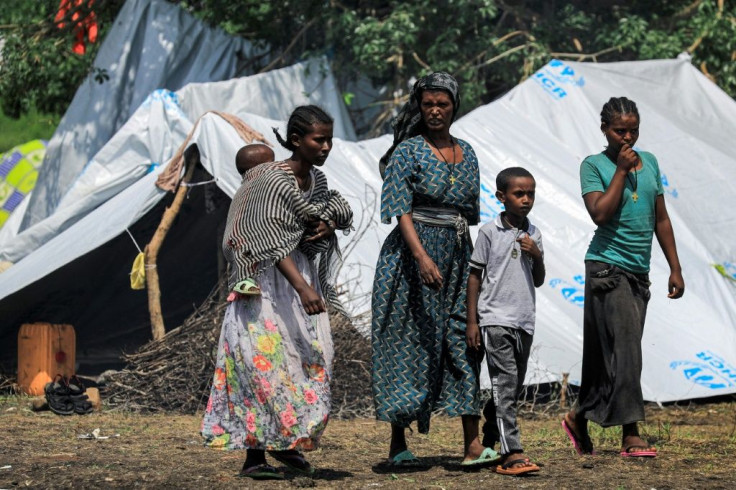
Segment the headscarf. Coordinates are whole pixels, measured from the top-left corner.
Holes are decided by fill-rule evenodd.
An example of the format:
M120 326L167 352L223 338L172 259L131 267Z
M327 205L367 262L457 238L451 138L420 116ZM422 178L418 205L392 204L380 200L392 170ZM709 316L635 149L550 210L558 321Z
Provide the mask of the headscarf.
M386 165L394 150L402 141L418 135L422 126L422 117L420 106L422 93L426 90L442 90L448 92L452 99L453 105L453 122L457 115L459 107L459 86L457 80L447 72L436 72L417 79L409 95L409 100L403 107L394 121L393 125L394 131L394 139L392 145L379 161L379 172L384 178Z

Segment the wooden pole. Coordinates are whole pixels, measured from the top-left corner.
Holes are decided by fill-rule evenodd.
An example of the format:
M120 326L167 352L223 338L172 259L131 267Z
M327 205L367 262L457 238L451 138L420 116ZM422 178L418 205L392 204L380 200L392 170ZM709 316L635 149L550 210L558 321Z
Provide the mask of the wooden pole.
M171 206L165 209L160 223L151 240L145 248L146 282L148 294L148 302L153 340L161 340L166 333L163 318L160 296L161 296L158 271L157 270L157 259L159 251L167 234L180 210L189 187L184 184L190 183L199 158L199 151L193 145L185 154L186 173L180 183Z
M560 404L560 408L565 409L567 406L567 395L568 383L569 373L562 373L563 378L561 385Z

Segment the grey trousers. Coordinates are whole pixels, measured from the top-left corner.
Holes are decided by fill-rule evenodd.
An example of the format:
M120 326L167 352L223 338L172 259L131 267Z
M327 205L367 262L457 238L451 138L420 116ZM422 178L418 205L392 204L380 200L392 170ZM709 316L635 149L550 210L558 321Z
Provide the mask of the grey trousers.
M644 419L644 406L640 380L642 367L642 356L641 343L647 306L650 296L648 275L629 273L616 266L599 262L586 261L586 269L582 374L577 411L588 419L604 427L628 424Z
M500 453L504 455L523 452L517 420L518 399L523 388L523 382L526 374L533 336L520 329L500 326L481 327L492 388L493 397L486 404L483 410L483 414L486 420L483 426L483 446L492 447L500 441Z

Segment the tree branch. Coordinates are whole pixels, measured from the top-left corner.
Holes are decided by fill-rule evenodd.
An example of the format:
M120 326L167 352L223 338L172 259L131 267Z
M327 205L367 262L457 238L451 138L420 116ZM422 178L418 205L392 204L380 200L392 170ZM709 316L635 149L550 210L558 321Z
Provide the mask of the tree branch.
M280 55L265 67L258 73L263 73L269 71L279 64L278 63L284 60L286 54L295 46L298 41L315 22L317 19L313 18L308 22L306 23L294 37L288 46L284 49Z

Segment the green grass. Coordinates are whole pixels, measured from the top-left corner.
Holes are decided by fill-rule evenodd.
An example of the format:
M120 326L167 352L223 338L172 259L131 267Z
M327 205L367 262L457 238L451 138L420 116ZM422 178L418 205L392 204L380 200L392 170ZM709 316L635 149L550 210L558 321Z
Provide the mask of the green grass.
M22 116L18 119L14 119L9 117L0 110L0 153L4 152L15 146L22 144L35 139L43 139L48 140L54 132L60 120L60 116L41 114L34 110Z

